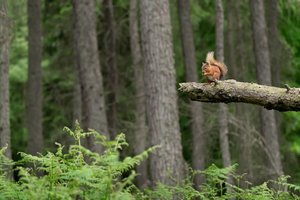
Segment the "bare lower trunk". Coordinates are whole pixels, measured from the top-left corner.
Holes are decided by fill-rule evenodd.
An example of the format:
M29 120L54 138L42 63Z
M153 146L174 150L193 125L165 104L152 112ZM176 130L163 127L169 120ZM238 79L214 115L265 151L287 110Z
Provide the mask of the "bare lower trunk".
M225 105L227 104L220 104L219 109L219 118L220 130L220 134L219 139L220 137L220 143L222 155L222 160L224 168L225 167L227 167L231 165L231 159L229 145L228 135L229 131L228 126L228 120L227 122L228 116L228 107Z
M78 67L79 66L74 66L75 74L74 86L73 93L73 124L76 121L78 121L80 125L82 121L82 108L81 95L82 97L80 83L79 76L80 78ZM76 63L74 64L76 65Z
M34 155L43 150L43 138L42 115L42 70L41 66L42 58L42 31L41 2L38 0L28 0L28 47L29 55L28 60L29 64L28 69L28 76L26 96L26 125L28 132L28 152Z
M203 112L203 108L201 103L199 102L190 101L190 111L192 119L192 123L191 127L192 133L192 166L194 170L204 170L205 168L206 156L206 152L205 147L206 149L206 142L204 134L204 127ZM199 175L197 175L194 180L195 188L199 188L199 187L204 181L204 177Z
M263 135L265 143L265 146L268 158L268 167L269 173L271 178L276 178L281 175L283 174L279 148L278 139L278 133L276 125L275 115L275 111L270 111L263 109L261 109L261 130L263 131Z
M96 29L96 25L95 4L94 0L73 0L72 2L75 20L75 30L76 54L78 55L79 77L82 95L82 125L84 129L92 128L109 138L109 135L107 125L103 88L103 78L100 69L100 65L98 53ZM87 140L87 147L96 152L103 152L101 146L95 144L94 137L89 137Z
M253 173L253 156L252 154L254 146L254 143L252 142L254 137L250 126L252 123L249 118L249 114L247 115L241 113L245 113L249 112L249 110L247 111L245 106L242 106L240 110L236 113L240 113L236 116L239 120L239 126L240 124L238 135L239 133L238 144L238 148L239 156L238 154L239 172L241 174L245 174L243 183L242 181L241 183L241 187L246 187L249 185L245 182L251 182L251 184L254 180Z
M190 19L190 5L189 0L178 0L178 6L180 25L182 45L183 47L184 62L186 77L186 81L191 82L198 82L197 68L193 35L192 25ZM192 165L193 169L198 170L203 170L205 167L205 159L206 155L205 150L205 142L203 122L203 113L202 104L199 102L195 102L189 101L189 110L191 118L191 123L190 125L192 133ZM203 178L198 175L193 179L197 188L203 182Z
M257 78L259 83L267 85L271 85L271 77L270 60L268 46L268 41L266 29L266 24L265 20L264 13L263 1L257 0L250 0L251 16L253 38L255 58L256 64L256 70ZM268 111L264 109L260 109L261 127L261 132L265 140L265 147L268 151L267 158L267 164L270 171L270 177L276 177L283 173L282 168L280 157L280 152L278 140L278 131L275 124L275 115L274 111Z
M133 60L134 76L136 88L136 95L135 100L136 98L135 109L136 107L135 129L134 138L135 136L134 151L136 155L144 151L146 147L146 143L148 134L148 130L146 126L146 104L145 97L144 74L144 68L142 63L142 59L139 36L138 19L138 0L130 0L130 11L129 15L130 19L130 32L132 60ZM136 179L138 187L143 187L147 185L148 174L147 169L147 164L149 163L145 160L139 165L138 165L136 169L138 174L139 174Z
M169 10L169 2L166 0L140 0L141 29L143 58L145 69L146 103L148 124L151 137L151 145L161 145L160 149L154 153L150 160L150 167L152 179L155 182L159 181L168 184L174 184L184 178L184 162L182 154L181 137L179 130L179 122L177 101L175 73L174 64L171 25Z
M0 20L0 36L1 34L0 41L0 149L6 146L8 147L4 154L9 158L13 157L12 156L11 149L11 142L10 123L9 116L10 118L9 105L9 45L10 37L8 27L8 19L7 12L6 1L2 1L0 4L0 13L1 11Z

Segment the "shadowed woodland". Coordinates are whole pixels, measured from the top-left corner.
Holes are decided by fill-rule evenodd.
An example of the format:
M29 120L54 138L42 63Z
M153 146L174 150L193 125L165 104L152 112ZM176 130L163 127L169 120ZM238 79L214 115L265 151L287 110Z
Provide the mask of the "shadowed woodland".
M300 63L300 2L296 0L98 0L30 0L24 1L0 0L0 148L0 199L251 199L299 199L300 185L300 115L299 111ZM204 71L207 53L213 51L216 60L227 65L228 71L226 75L218 69L225 80L211 81Z

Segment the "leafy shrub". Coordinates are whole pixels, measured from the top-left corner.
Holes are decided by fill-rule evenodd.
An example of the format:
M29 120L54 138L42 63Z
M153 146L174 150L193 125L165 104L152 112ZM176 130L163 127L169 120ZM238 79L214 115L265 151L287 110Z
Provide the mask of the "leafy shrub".
M77 199L124 200L140 199L149 200L155 199L166 200L173 199L175 195L179 199L186 199L188 200L198 198L206 200L215 199L223 200L224 199L267 200L272 199L277 200L300 199L294 192L300 191L300 187L287 182L287 176L282 176L276 181L269 181L260 185L243 189L235 185L229 184L226 180L230 177L233 179L240 179L234 174L237 164L226 168L219 168L213 165L203 171L198 171L190 170L189 176L183 181L174 186L169 186L158 182L154 188L149 188L141 191L132 183L136 175L133 169L134 166L139 164L143 159L147 158L150 152L154 151L157 147L153 147L134 157L127 157L121 161L119 157L119 150L128 145L125 140L125 134L119 134L114 140L110 141L96 132L92 130L84 132L77 123L74 132L68 128L63 129L75 139L75 144L70 146L66 153L64 153L62 144L57 144L57 149L55 153L48 152L44 155L34 156L20 152L22 159L15 163L4 156L5 147L0 152L0 194L0 200L5 199L27 200L60 199L64 200L73 199ZM95 136L98 140L105 148L104 153L100 155L89 150L81 145L81 139L91 135ZM193 186L193 177L198 174L202 174L205 178L205 182L200 187L200 191L195 190ZM9 179L9 174L12 174L12 165L20 165L17 169L19 180L16 182ZM125 173L130 175L126 177L120 176ZM269 182L275 187L268 187Z
M17 183L7 180L7 176L2 170L0 178L0 199L61 199L65 200L70 199L120 199L125 200L134 198L130 190L135 186L132 184L135 174L132 168L146 158L150 152L156 148L151 148L137 156L133 157L128 157L121 161L119 158L119 151L122 147L127 145L124 134L119 134L114 141L108 141L102 136L92 130L88 132L84 132L77 123L74 132L67 128L63 129L75 139L75 145L71 145L67 153L63 153L63 146L59 143L55 153L48 152L44 155L35 156L24 153L21 153L22 160L17 163L25 165L36 166L37 170L24 167L17 167L20 179ZM88 149L82 146L80 140L90 135L94 135L106 149L102 155L92 152ZM3 165L13 164L13 162L9 162L2 154L1 163ZM123 172L130 172L129 176L125 178L120 178ZM37 171L42 171L44 175L39 177Z
M196 198L203 200L226 200L230 199L243 200L291 200L300 199L295 193L300 191L300 187L289 183L287 183L288 176L280 176L276 182L271 180L257 186L254 186L244 189L235 185L229 184L227 180L230 177L237 182L241 177L234 174L238 164L229 167L223 168L219 168L213 164L204 171L197 171L191 170L190 175L185 181L181 183L176 186L170 186L164 185L159 183L153 190L146 191L147 195L147 199L157 199L168 200L172 199L174 193L179 199L192 200ZM205 182L200 187L200 191L195 190L193 187L193 177L198 174L201 174L205 176Z

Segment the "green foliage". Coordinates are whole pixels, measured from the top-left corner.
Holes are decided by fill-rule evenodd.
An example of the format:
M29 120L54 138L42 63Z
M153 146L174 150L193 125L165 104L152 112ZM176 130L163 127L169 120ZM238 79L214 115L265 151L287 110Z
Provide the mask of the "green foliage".
M132 168L148 156L156 147L149 148L148 150L134 157L126 157L122 162L119 158L119 152L123 147L127 145L124 134L119 134L114 141L107 141L106 138L92 130L84 133L77 123L74 132L67 128L63 129L75 139L75 144L71 145L67 153L63 153L63 146L57 143L57 149L55 153L49 152L44 155L35 156L24 153L20 153L22 158L17 164L21 164L25 166L33 166L34 170L28 167L18 167L17 169L20 180L16 183L6 180L6 174L1 171L0 184L0 199L93 199L133 199L130 188L133 187L132 180L136 175ZM81 140L88 136L94 136L106 148L102 155L91 151L81 145ZM3 155L1 158L1 165L7 165L7 159ZM122 178L121 175L125 172L131 173L128 177ZM37 176L43 171L44 176Z
M285 64L288 66L290 65L293 67L285 68L284 70L285 76L288 77L287 82L293 86L299 86L300 84L299 80L300 70L300 34L300 19L299 21L300 14L299 10L300 6L299 2L295 0L289 0L290 4L285 1L279 1L280 9L280 28L282 39L285 43L292 55L289 60L290 63Z
M8 0L8 14L10 19L11 37L10 50L9 54L10 58L9 63L10 95L10 119L11 127L15 127L11 130L12 144L12 152L24 151L24 149L26 138L23 121L24 117L24 111L25 107L24 102L24 95L25 83L27 79L27 68L28 63L27 54L28 54L27 37L28 28L27 27L27 18L23 16L27 16L26 5L26 1L18 1Z
M279 177L277 181L269 181L265 182L260 185L247 188L242 188L236 185L232 185L226 181L230 177L235 182L239 182L241 177L236 175L234 173L238 165L234 165L226 168L219 168L213 164L209 168L202 172L199 173L205 174L206 180L204 184L200 186L201 190L200 195L202 199L219 199L221 200L230 199L261 200L268 200L272 199L276 200L285 199L299 199L300 197L296 196L293 192L300 192L300 187L289 183L287 183L288 176L283 176Z
M10 117L12 137L12 148L14 160L18 157L22 157L22 162L13 163L1 156L1 164L5 166L16 165L25 165L29 162L35 163L38 169L45 171L45 176L41 177L35 176L36 172L23 167L17 168L21 180L16 183L7 180L4 171L0 171L0 199L7 197L14 199L36 198L39 194L49 194L47 198L66 199L77 196L87 198L91 197L94 190L99 193L98 187L105 183L109 184L106 191L113 191L114 199L171 199L174 192L186 200L198 196L208 199L220 193L215 186L225 181L228 174L234 175L231 169L220 169L213 165L203 172L191 172L191 176L176 186L169 186L159 183L154 189L143 192L139 191L132 183L135 173L131 170L133 165L139 163L135 159L130 157L120 161L117 149L127 145L123 135L112 141L100 139L107 151L99 157L86 149L79 143L71 146L67 153L61 153L66 151L59 143L55 154L49 152L43 156L32 156L22 153L16 155L16 152L25 151L26 143L26 132L24 126L24 96L26 92L27 68L28 63L27 56L28 52L27 39L27 20L26 1L8 0L11 29L10 64ZM72 8L69 0L53 1L43 1L43 87L44 97L43 122L45 141L45 146L49 149L54 141L62 141L61 135L57 128L66 124L70 125L73 120L72 105L74 77L74 58L72 54L73 45L72 38ZM117 31L117 54L119 90L117 99L118 115L118 129L130 132L134 129L133 125L134 117L134 93L133 70L130 66L131 62L128 25L128 15L129 1L117 0L114 2L114 14ZM282 80L297 88L300 84L300 11L300 5L298 0L279 0L280 17L279 25L282 41L291 54L287 62L284 61ZM215 50L215 12L214 1L208 0L191 0L191 21L193 27L197 61L199 67L207 51ZM284 161L289 159L284 153L293 156L300 156L300 114L295 112L283 113L282 139L290 142L281 146ZM290 194L273 190L266 183L258 186L244 189L233 186L232 196L244 199L287 199L291 198ZM176 66L176 74L178 83L185 80L180 35L177 5L176 1L170 1L171 17L172 22L174 55ZM254 66L252 54L249 5L247 1L241 1L241 19L247 58L246 66L248 71L252 71L252 78L248 73L244 80L254 80ZM191 162L191 134L189 128L191 120L187 111L186 103L180 97L180 125L182 134L184 155L187 161ZM102 19L102 1L97 1L99 52L104 78L107 82L107 74L103 44L104 33ZM202 193L195 191L192 186L192 178L198 173L204 174L208 180L201 186ZM212 162L218 162L219 157L219 146L210 144L207 151L214 156L209 156ZM216 130L210 130L209 137L216 138L217 127L213 125L216 117L210 112L205 117ZM300 176L296 178L298 168L292 163L284 162L286 170L293 171L293 181L300 181ZM298 191L297 186L287 184L283 178L278 181L284 187ZM76 165L76 157L80 151L84 158L91 158ZM119 179L121 174L125 171L131 175L125 179ZM95 132L85 133L78 130L77 136L90 134ZM95 174L102 170L108 172L102 176ZM228 195L224 197L213 197L217 199L225 199ZM103 178L102 182L93 179ZM223 8L226 12L226 1ZM69 134L76 133L68 130ZM201 73L198 67L199 78Z
M280 0L279 2L278 0L280 13L279 18L279 26L281 35L281 39L289 53L287 60L282 67L282 77L283 83L287 83L293 87L300 87L299 75L300 77L300 39L300 5L299 1L295 0ZM290 155L297 157L300 155L300 139L299 135L300 127L300 112L287 112L283 114L282 127L282 131L284 138L287 142L282 148L286 154L286 159ZM285 162L287 167L285 168L291 172L288 173L293 174L293 178L295 182L299 182L300 172L298 167L289 167L291 166L295 166L294 162L290 160L285 160L290 162L289 163Z
M92 130L84 132L77 123L74 131L64 127L64 131L74 138L75 144L71 145L65 154L62 144L56 143L57 147L55 153L48 152L44 155L35 156L24 153L19 153L22 159L15 163L4 156L5 147L0 152L0 195L0 199L20 199L25 200L29 199L33 200L38 199L75 199L126 200L139 199L150 200L154 199L169 200L176 196L180 199L192 200L197 197L204 199L218 199L222 200L234 198L252 200L263 199L300 199L292 192L300 192L300 187L286 182L289 177L285 176L280 177L277 181L270 181L257 186L244 189L226 182L228 177L237 178L234 174L237 164L226 168L218 168L215 164L203 171L196 171L190 170L188 177L183 181L173 186L157 183L154 188L141 191L132 183L137 173L132 168L148 157L149 153L154 151L157 147L153 147L134 157L130 157L120 160L119 152L123 147L128 145L123 134L119 134L114 140L109 141L103 136ZM98 143L104 146L104 153L100 155L82 146L83 139L90 136L95 137ZM204 175L206 181L200 187L200 192L194 189L193 184L194 177L200 174ZM12 166L17 164L19 165L16 170L18 173L19 180L15 182L8 179ZM276 190L268 186L271 183ZM127 177L123 177L124 173L129 174Z
M28 51L27 38L26 38L28 30L27 23L27 19L23 16L27 14L26 7L26 1L14 1L10 0L8 5L10 6L8 10L10 18L11 32L10 56L10 67L9 71L10 77L11 82L15 83L24 83L27 79L27 65L28 61L27 54Z
M287 183L288 176L282 176L277 179L279 180L265 182L260 185L247 188L242 188L236 185L229 184L226 180L230 177L236 182L240 181L240 177L234 173L238 165L234 165L226 168L219 168L214 164L210 166L210 167L203 171L190 171L190 176L187 177L185 181L175 186L170 186L159 183L157 185L153 190L146 190L147 198L150 199L159 199L166 200L173 199L174 194L181 199L189 200L193 199L198 198L205 200L217 199L218 200L236 199L251 200L279 200L300 199L295 193L300 191L300 187L293 184ZM193 180L194 176L200 174L204 175L206 180L200 187L200 191L198 191L193 188Z

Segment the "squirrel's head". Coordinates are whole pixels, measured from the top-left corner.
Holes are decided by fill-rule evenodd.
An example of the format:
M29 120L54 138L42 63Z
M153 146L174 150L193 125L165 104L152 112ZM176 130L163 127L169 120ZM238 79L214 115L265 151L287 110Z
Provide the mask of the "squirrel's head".
M209 64L206 62L202 62L202 75L205 76L209 70Z
M206 68L207 66L208 68L208 63L206 62L202 62L202 69Z

